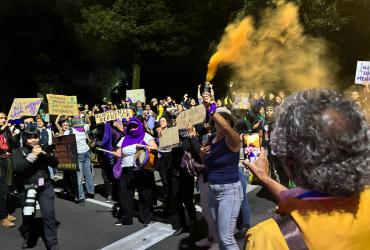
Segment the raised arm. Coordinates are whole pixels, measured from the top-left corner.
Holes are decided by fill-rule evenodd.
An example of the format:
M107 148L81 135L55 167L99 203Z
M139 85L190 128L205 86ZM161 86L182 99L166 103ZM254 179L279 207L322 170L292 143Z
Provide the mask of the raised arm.
M244 161L243 163L259 180L263 186L267 188L274 197L279 201L281 192L288 190L288 188L276 181L271 178L268 174L269 164L266 155L266 150L262 149L259 157L256 161L252 163L248 162L248 160Z
M239 135L238 134L230 125L220 114L215 112L216 110L216 103L213 101L211 101L211 97L209 93L204 93L203 96L203 103L210 116L210 120L211 118L218 126L222 131L226 137L226 143L230 150L234 152L239 152L241 147Z

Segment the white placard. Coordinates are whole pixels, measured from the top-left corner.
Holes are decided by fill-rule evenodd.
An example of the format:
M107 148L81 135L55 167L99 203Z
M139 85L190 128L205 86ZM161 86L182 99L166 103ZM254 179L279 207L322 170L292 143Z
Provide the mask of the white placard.
M132 90L126 90L126 97L128 97L133 101L131 102L136 103L138 101L145 102L145 90L143 89L134 89Z
M363 84L366 82L370 82L370 61L358 61L357 64L356 74L355 81L356 84Z

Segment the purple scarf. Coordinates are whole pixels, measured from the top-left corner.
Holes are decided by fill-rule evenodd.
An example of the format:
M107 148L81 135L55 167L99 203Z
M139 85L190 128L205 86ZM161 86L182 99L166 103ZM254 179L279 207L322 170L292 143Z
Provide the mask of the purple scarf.
M121 146L122 148L135 144L142 144L145 136L145 133L144 128L142 123L138 118L134 117L130 119L127 125L126 135L125 136ZM138 126L136 130L134 130L130 129L130 125L132 125L133 124L137 124Z
M143 140L145 135L145 131L144 130L143 125L139 119L134 117L129 120L129 121L127 125L127 128L125 136L122 143L121 148L135 144L141 144L145 143ZM122 156L120 159L119 157L113 167L113 174L116 179L120 179L122 172L121 164L122 160ZM133 130L129 129L130 124L137 124L138 126L136 130Z

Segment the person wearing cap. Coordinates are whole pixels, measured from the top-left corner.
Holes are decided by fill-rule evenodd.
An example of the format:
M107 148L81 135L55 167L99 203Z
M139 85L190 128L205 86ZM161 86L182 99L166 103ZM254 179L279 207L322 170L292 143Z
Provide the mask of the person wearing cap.
M88 198L94 198L94 191L93 172L92 165L90 159L90 149L87 143L87 134L89 130L89 125L84 123L83 119L79 116L75 116L72 120L72 127L65 131L64 130L64 135L69 135L74 134L76 138L77 150L78 153L79 171L77 171L77 187L78 191L76 199L76 202L81 205L85 205L85 197L82 180L85 179L86 188L88 195L87 193Z
M239 157L241 145L239 134L234 130L235 120L230 111L226 108L217 108L216 103L211 101L211 97L209 93L203 93L203 105L205 106L211 127L215 128L215 133L211 135L207 144L201 150L203 157L204 164L207 169L206 175L208 180L208 184L210 189L209 196L209 207L211 215L216 224L218 238L219 248L223 250L235 250L239 249L236 241L234 235L237 219L241 205L241 201L243 196L242 186L239 177Z
M29 247L29 244L31 229L34 222L36 200L38 201L43 219L43 225L46 243L48 249L58 249L57 240L57 226L55 216L55 196L53 182L51 181L50 174L48 170L48 166L55 168L57 167L58 163L57 159L49 152L45 152L40 145L40 135L38 129L32 126L28 126L22 134L22 138L24 146L13 150L12 155L14 166L14 171L22 184L19 191L19 195L22 206L22 214L23 220L20 230L24 240L22 247L25 248ZM29 191L34 192L31 196Z

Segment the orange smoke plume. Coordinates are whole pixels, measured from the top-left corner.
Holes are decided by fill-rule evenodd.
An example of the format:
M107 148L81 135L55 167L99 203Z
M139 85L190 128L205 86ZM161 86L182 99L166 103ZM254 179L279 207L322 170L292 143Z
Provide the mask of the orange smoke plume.
M328 47L326 41L319 38L315 38L305 34L302 26L299 20L299 8L292 2L286 3L283 1L279 1L275 9L267 9L264 14L260 22L255 26L252 17L246 17L241 21L228 25L214 55L210 58L207 75L207 81L210 81L215 75L220 65L227 64L233 69L234 73L232 79L242 83L240 87L239 91L261 88L268 90L280 88L290 91L316 87L330 86L335 80L335 74L338 67L333 63L333 59L328 56Z
M223 36L221 41L217 48L217 53L213 54L210 60L208 65L208 69L206 79L207 81L211 81L214 77L220 64L227 64L231 63L237 59L239 51L243 49L246 45L246 41L250 34L253 30L249 28L253 26L253 19L249 17L244 19L238 23L228 25Z

